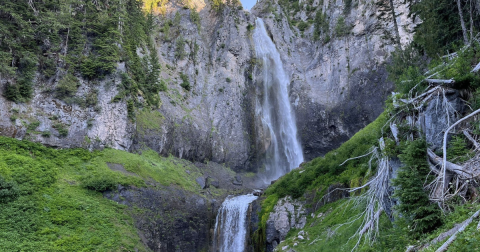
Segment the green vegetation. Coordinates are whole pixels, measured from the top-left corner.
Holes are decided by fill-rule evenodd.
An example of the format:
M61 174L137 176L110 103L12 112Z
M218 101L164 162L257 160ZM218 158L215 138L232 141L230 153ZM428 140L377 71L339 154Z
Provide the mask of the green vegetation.
M0 0L2 11L0 18L0 33L5 35L0 38L0 72L3 78L9 79L4 94L7 99L17 102L27 102L33 94L33 81L36 71L40 73L39 80L48 80L58 72L61 78L55 90L56 97L70 103L77 103L83 106L90 106L94 104L91 99L76 97L75 94L80 83L77 78L81 76L88 81L99 80L116 71L116 64L120 61L125 62L128 76L133 82L128 89L122 90L122 97L130 96L135 100L140 90L145 97L148 105L158 106L159 100L157 93L161 90L158 79L160 68L151 37L153 29L153 13L142 11L142 2L135 0L112 0L107 2L82 0L78 1L63 1L47 0L40 3L33 2ZM137 53L137 48L147 52L141 58Z
M186 43L183 37L181 36L177 39L176 43L176 47L175 56L178 60L182 60L184 59L186 55L185 46Z
M403 142L402 153L398 155L401 161L404 165L398 173L397 177L394 181L393 185L401 189L396 191L394 197L398 198L401 203L397 208L399 215L402 215L402 223L406 224L411 229L407 231L413 238L417 238L423 234L428 233L437 228L441 223L440 216L440 210L436 204L432 204L429 200L428 195L423 186L425 182L427 183L432 181L433 177L427 163L426 156L427 143L422 139L418 139L414 141Z
M143 136L147 131L152 130L159 130L161 127L163 123L165 118L164 117L159 111L155 110L143 109L144 110L139 110L136 115L136 118L137 132Z
M40 145L2 137L0 141L0 208L0 251L92 251L96 250L115 251L120 249L133 250L137 248L141 251L146 251L141 242L133 226L132 220L126 213L124 207L106 199L99 193L84 189L78 183L84 175L106 168L97 166L95 162L101 163L93 159L100 157L100 153L90 153L84 150L56 150L46 148ZM124 176L118 176L118 180L126 184L131 180Z
M316 14L314 21L314 35L313 39L316 41L319 40L320 36L323 34L325 34L325 36L328 36L329 28L329 22L328 22L326 14L323 14L322 11L317 11ZM325 40L327 40L326 37Z
M448 53L446 52L457 48L456 45L460 44L462 40L462 32L460 24L460 20L456 1L442 0L427 0L423 1L419 1L412 5L413 14L418 16L423 22L416 29L414 40L414 44L420 49L425 52L431 57L436 58L437 54L444 55ZM463 8L462 12L467 26L468 28L472 23L472 27L476 33L480 26L480 16L477 14L479 9L474 10L475 7L472 7L467 4L462 3Z
M344 17L339 17L336 24L334 31L336 35L336 36L340 37L348 35L350 32L351 28L350 26L346 24Z
M171 157L165 158L150 150L145 150L139 155L111 149L92 152L82 149L59 150L24 141L0 137L0 209L0 251L135 251L147 251L135 230L131 214L127 208L103 197L101 192L111 189L115 190L118 185L144 187L153 181L162 185L174 185L187 191L196 192L200 190L194 179L202 174L198 169L188 162ZM123 169L111 169L112 164ZM187 168L191 174L186 173Z
M180 77L182 81L183 82L179 85L187 91L190 91L191 87L189 79L187 75L183 73L180 73Z
M59 137L64 137L68 136L68 128L64 127L66 126L60 123L56 123L58 124L54 124L53 127L54 128L58 131L59 135Z
M56 97L60 99L66 99L71 98L76 94L77 90L80 85L80 83L77 78L74 75L70 74L66 74L58 83L56 89Z

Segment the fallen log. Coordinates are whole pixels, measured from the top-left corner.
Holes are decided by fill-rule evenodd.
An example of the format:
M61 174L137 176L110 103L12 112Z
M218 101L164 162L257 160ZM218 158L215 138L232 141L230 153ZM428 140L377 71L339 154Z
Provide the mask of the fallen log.
M368 222L362 229L359 234L360 236L362 235L371 228L372 225L374 224L375 220L379 218L381 213L382 213L383 209L381 206L376 213L375 212L374 218L369 221Z
M461 224L464 224L446 241L441 247L436 250L436 252L442 252L447 250L449 245L455 240L457 235L461 232L472 222L474 218L478 217L480 213L480 209L471 216L471 217Z
M478 63L471 72L478 72L480 69L480 63Z
M470 177L471 175L469 172L465 171L464 172L465 168L459 165L447 161L446 160L445 165L446 170L454 173L463 177ZM427 155L429 159L435 166L439 166L442 167L444 163L443 162L442 158L436 155L432 150L428 149L427 150Z
M431 84L454 84L455 82L455 80L451 79L447 80L437 79L425 79L425 81Z

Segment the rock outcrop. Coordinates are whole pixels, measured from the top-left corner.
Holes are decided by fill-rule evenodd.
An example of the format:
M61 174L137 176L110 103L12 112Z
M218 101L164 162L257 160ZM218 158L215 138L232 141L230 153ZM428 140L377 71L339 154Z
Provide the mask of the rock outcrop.
M105 197L127 206L132 213L136 228L139 230L139 234L145 244L153 251L163 252L186 251L203 251L208 250L210 239L210 231L213 227L218 205L213 201L192 193L191 193L171 187L165 187L156 189L152 188L125 188L120 186L117 192L109 192L105 193Z
M270 214L268 219L266 223L266 251L272 251L279 243L285 239L288 233L292 228L301 229L305 226L306 222L306 217L307 213L305 208L304 203L298 200L292 200L289 196L278 201L273 210Z

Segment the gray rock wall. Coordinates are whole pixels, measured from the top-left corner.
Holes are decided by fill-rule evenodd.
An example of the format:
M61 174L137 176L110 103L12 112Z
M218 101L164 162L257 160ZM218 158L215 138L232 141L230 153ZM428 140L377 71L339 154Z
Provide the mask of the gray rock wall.
M21 139L27 139L58 147L102 148L106 146L124 150L135 151L148 147L164 155L171 154L179 157L201 162L212 161L225 164L237 171L256 171L261 168L264 151L262 144L266 137L257 132L259 122L255 117L255 100L258 95L255 90L255 68L254 47L248 27L254 25L256 16L264 18L272 39L277 46L291 81L289 89L291 102L294 106L299 134L307 160L314 158L338 146L374 119L381 113L384 100L393 87L386 79L384 64L395 47L392 37L393 24L372 0L358 1L347 14L343 12L343 1L314 1L313 7L324 12L328 16L330 41L313 41L313 28L312 24L303 32L288 23L287 16L296 21L314 18L315 12L308 12L303 9L295 14L288 13L274 1L261 0L251 12L240 10L236 7L226 6L220 11L212 10L209 1L198 0L190 1L198 10L200 17L200 29L192 20L190 10L183 7L182 1L172 0L167 4L165 16L159 16L156 22L159 28L154 36L158 57L162 68L161 79L167 83L168 90L160 93L161 101L159 109L152 111L138 111L136 120L128 120L126 103L111 103L112 99L117 93L116 85L120 83L120 73L126 69L120 62L116 73L97 83L89 82L80 78L81 84L77 95L85 95L93 90L98 90L98 109L69 105L54 97L52 92L57 84L56 79L46 83L39 81L35 82L35 95L31 102L24 104L15 104L5 100L2 93L6 80L0 80L0 134ZM395 4L402 42L406 43L411 40L414 22L407 17L408 8L398 0ZM160 29L164 23L175 18L176 13L181 16L179 24L171 27L168 36ZM342 16L350 30L343 36L336 35L335 26ZM186 56L183 60L176 57L178 38L182 38L186 41L184 49ZM181 87L180 73L186 74L192 87L189 92ZM27 125L39 120L40 126L34 130L27 130ZM60 136L58 129L59 125L69 130L67 136ZM271 4L276 13L265 10L267 2ZM51 133L50 137L41 136L46 131ZM284 13L278 17L274 14Z

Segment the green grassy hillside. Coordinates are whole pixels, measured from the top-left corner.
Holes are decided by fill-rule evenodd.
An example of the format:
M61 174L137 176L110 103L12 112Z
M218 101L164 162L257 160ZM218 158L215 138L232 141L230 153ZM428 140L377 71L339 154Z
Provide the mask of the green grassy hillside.
M24 141L0 137L0 251L135 251L149 251L142 243L138 235L128 209L125 206L104 198L101 192L116 188L118 184L142 187L158 184L165 185L173 185L191 192L200 192L199 188L194 179L200 175L200 171L189 162L171 157L165 158L150 150L145 151L140 155L110 149L92 152L81 149L59 150ZM116 164L123 168L114 171L108 167ZM186 173L187 168L191 174Z

